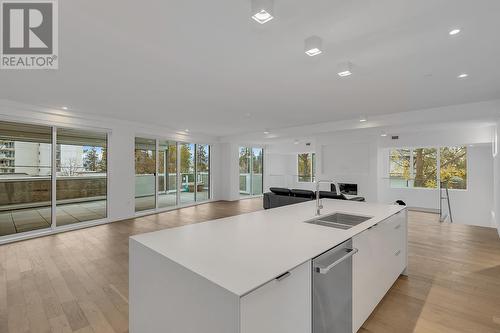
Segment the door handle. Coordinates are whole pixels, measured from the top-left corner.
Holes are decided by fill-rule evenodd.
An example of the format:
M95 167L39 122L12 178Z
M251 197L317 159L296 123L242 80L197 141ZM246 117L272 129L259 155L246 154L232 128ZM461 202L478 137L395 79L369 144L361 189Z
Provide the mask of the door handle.
M318 266L314 268L317 273L323 274L327 274L329 271L342 262L348 259L354 255L358 252L358 249L354 248L350 249L346 249L346 254L326 267L324 267Z

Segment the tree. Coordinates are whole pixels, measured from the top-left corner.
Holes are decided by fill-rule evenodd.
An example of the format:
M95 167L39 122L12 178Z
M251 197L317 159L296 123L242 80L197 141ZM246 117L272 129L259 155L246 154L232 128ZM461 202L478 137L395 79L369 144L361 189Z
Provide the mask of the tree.
M106 148L102 148L102 156L99 162L99 164L98 171L102 172L106 172L107 170L107 150Z
M181 170L179 171L182 173L189 173L193 172L193 168L194 166L192 162L192 157L191 146L188 144L183 144L181 145L180 158L181 158L180 165Z
M207 172L209 168L209 164L208 147L207 145L197 145L197 166L198 172Z
M415 180L414 178L414 187L433 188L437 188L437 149L433 148L418 148L413 151Z
M263 151L262 149L258 149L258 155L252 154L253 164L252 162L253 169L253 173L256 174L262 174L263 164L263 159L262 157Z
M240 148L239 159L240 173L243 174L250 173L250 149L248 148Z
M61 166L60 171L62 176L74 176L81 172L82 170L81 166L79 166L77 161L76 158L71 158L66 161L64 165Z
M460 189L466 189L467 183L467 147L463 146L458 147L447 147L441 148L440 152L441 158L441 165L440 174L441 182L446 183L449 188Z
M89 149L87 149L83 152L85 152L84 159L84 166L85 170L90 171L98 171L99 162L99 158L96 147L92 147Z
M156 171L156 163L154 153L152 150L136 149L135 152L135 166L136 174L154 174Z
M308 153L301 153L303 154L298 154L298 177L299 181L304 181L309 182L313 181L312 168L312 154Z

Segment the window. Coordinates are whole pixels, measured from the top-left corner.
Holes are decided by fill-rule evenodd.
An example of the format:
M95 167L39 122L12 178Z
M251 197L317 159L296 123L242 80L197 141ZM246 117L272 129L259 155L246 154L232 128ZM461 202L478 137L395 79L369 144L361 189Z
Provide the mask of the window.
M57 226L66 225L85 221L102 219L106 217L107 189L107 134L63 128L57 128L57 152L58 164L56 177L57 213Z
M179 145L180 153L180 177L181 175L180 202L183 204L191 203L195 202L195 145L188 143L183 143Z
M209 200L210 196L210 145L206 144L178 143L174 141L149 139L137 137L135 141L135 167L136 171L135 184L136 192L135 199L137 212L178 206L180 204L187 204Z
M261 195L263 192L263 148L239 147L239 154L240 180L239 182L240 196L243 197L254 195Z
M141 138L137 137L135 140L135 212L141 211L155 209L156 205L156 141L152 139Z
M55 227L87 221L107 218L107 133L64 128L60 128L4 122L0 122L0 236ZM56 186L52 186L54 179Z
M390 186L393 188L438 188L439 181L448 185L450 189L466 189L467 179L467 149L463 146L458 147L424 148L412 148L392 149L389 154L389 172Z
M411 172L410 165L411 158L410 149L392 149L390 152L390 156L389 175L390 179L391 187L396 188L400 188L409 187L410 178Z
M52 128L48 127L4 122L0 122L0 236L30 231L39 229L50 228L52 224L52 216L51 212L52 202L52 184L51 179L52 171Z
M209 200L210 198L210 146L205 144L197 144L196 147L196 202Z
M446 183L450 189L467 189L467 149L464 145L458 147L444 147L440 149L440 174L441 182Z
M314 182L315 178L316 160L315 153L302 153L297 155L298 182Z
M161 208L176 206L177 204L177 146L176 142L160 140L159 143L158 160L159 158L158 167L158 207Z
M414 180L413 185L417 188L437 188L437 148L417 148L413 150L413 164Z

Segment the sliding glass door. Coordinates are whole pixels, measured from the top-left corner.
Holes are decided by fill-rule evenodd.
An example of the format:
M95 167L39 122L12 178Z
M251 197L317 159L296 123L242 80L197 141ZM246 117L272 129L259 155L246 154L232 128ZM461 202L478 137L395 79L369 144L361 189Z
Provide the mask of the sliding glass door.
M135 212L156 209L156 141L151 139L137 137L135 141Z
M107 217L107 133L73 129L5 122L0 122L0 237L26 232L57 227L92 220L100 220Z
M107 218L107 134L103 133L61 128L57 129L56 161L57 179L56 183L57 207L57 226Z
M135 197L136 205L136 212L173 207L205 201L210 199L210 145L206 144L180 143L174 141L150 139L137 137L135 141L135 166L136 172L135 183L136 193Z
M260 195L263 193L263 148L239 147L239 154L240 180L239 184L240 194L241 197Z
M251 175L252 183L252 195L261 195L263 192L263 148L252 148L252 171Z
M188 143L183 143L179 145L180 147L180 175L181 179L180 196L180 204L187 204L195 202L195 145Z
M40 229L50 228L52 224L52 216L51 212L52 202L52 128L48 127L4 122L0 122L0 236L8 235Z
M205 201L210 199L210 146L208 145L198 144L196 150L196 202Z
M177 146L176 142L160 140L159 143L158 160L158 207L161 208L176 206L177 204L177 190L178 186L177 177Z

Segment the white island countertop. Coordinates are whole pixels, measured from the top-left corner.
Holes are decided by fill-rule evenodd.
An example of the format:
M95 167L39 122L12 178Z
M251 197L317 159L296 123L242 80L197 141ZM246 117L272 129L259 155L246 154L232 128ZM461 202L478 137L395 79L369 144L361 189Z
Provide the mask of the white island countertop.
M348 230L337 229L303 222L315 218L315 201L266 210L195 224L133 236L131 239L203 277L238 296L242 296L271 280L351 238L357 234L406 208L404 206L337 200L323 199L322 215L338 212L374 217Z

